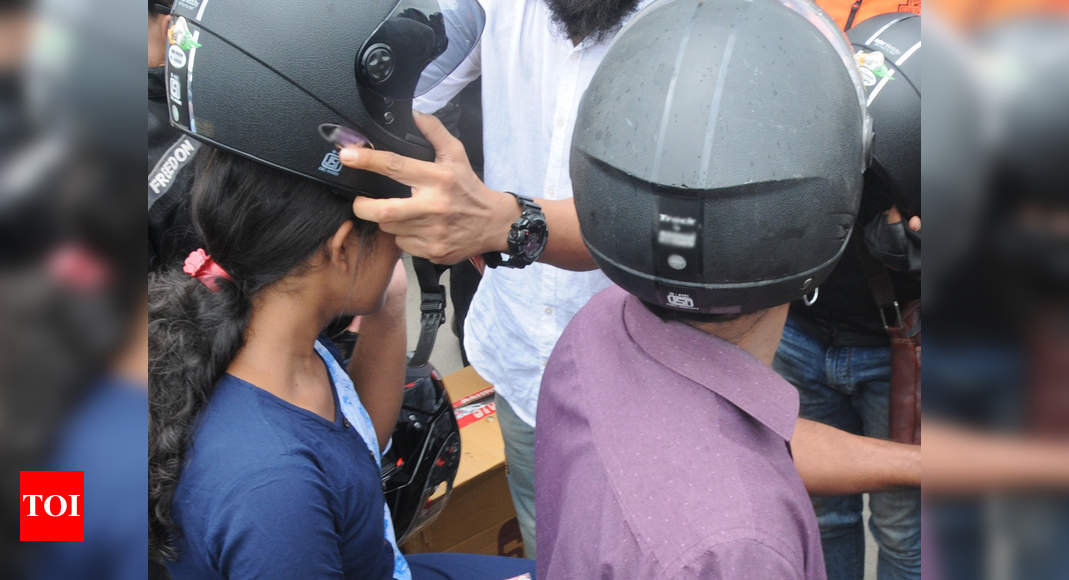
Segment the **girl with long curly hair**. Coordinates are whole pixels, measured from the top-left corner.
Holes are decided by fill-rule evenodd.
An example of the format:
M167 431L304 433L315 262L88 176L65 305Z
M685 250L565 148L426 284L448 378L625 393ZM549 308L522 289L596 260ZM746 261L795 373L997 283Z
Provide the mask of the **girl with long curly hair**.
M326 186L207 146L197 167L193 191L193 220L205 247L191 253L181 270L152 278L149 289L150 383L149 474L150 556L166 564L172 578L504 578L532 570L530 561L458 555L403 556L397 547L381 487L380 459L398 416L403 390L405 358L404 303L406 280L393 237L353 217L349 199ZM343 368L319 333L339 314L363 315L361 333L348 369Z

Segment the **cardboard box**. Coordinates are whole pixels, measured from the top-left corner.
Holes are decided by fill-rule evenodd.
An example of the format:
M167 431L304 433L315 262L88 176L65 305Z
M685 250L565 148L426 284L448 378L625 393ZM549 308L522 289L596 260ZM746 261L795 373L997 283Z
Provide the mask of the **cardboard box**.
M505 474L504 446L493 403L493 397L484 397L492 387L469 366L445 377L443 381L457 410L461 439L461 457L453 490L445 508L434 522L410 537L401 547L406 553L455 552L511 556L523 556L523 545Z

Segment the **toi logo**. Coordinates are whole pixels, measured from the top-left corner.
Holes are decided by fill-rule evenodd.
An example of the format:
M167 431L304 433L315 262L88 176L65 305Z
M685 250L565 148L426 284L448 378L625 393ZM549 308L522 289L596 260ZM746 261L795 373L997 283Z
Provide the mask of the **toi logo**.
M84 485L84 471L21 471L20 476L20 541L84 541L83 499Z

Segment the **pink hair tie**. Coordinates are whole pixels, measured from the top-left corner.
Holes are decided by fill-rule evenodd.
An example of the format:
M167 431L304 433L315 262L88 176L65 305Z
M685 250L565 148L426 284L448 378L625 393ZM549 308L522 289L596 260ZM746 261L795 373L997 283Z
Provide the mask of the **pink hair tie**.
M183 271L193 277L198 279L213 292L217 292L219 289L216 278L232 279L230 275L220 266L202 249L198 249L191 252L184 262Z

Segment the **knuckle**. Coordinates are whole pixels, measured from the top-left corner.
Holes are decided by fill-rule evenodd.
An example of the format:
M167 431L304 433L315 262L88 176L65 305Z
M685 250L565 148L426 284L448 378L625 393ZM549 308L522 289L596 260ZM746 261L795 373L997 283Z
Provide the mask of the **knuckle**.
M454 171L447 169L442 171L441 171L438 177L438 181L439 185L445 188L450 189L454 188L457 184L457 177Z
M429 256L432 261L439 261L445 258L448 252L447 246L441 242L434 242L428 248L430 256Z
M457 158L462 158L466 157L466 151L464 146L462 142L455 138L451 138L450 142L447 147L449 153L453 156Z
M388 176L394 176L399 174L404 170L405 164L405 157L392 153L386 158L384 167Z
M392 204L384 204L380 209L378 217L379 217L379 222L389 222L394 220L396 216L396 210Z

